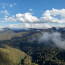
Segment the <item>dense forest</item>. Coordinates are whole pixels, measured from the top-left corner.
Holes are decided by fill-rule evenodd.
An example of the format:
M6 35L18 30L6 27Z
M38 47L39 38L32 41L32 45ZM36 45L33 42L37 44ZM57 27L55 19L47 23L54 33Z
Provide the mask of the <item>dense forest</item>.
M60 48L59 48L55 45L54 44L51 40L47 42L40 43L39 44L37 39L42 33L40 32L47 32L51 33L54 31L46 30L37 31L39 30L35 31L33 31L28 34L28 33L22 37L16 37L12 38L9 40L4 40L0 41L0 65L65 65L65 50ZM60 31L58 32L62 33L62 37L64 37L64 31ZM31 38L35 38L36 36L36 39L34 40ZM55 32L55 29L54 30ZM46 44L47 43L49 44Z

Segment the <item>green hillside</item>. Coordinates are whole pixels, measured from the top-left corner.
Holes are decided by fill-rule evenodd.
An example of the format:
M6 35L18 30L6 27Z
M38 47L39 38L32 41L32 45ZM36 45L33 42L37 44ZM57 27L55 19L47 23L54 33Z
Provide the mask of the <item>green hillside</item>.
M37 65L33 63L32 64L32 60L31 57L26 54L23 52L17 49L11 48L7 46L6 48L0 48L0 65Z

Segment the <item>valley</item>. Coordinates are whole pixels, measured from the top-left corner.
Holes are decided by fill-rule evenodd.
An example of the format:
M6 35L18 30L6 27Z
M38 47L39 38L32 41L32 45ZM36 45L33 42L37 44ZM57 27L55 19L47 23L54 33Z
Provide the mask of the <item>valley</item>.
M61 33L61 34L64 40L65 38L65 33L63 32L65 32L64 28L56 29L57 28L53 28L49 29L39 29L27 30L20 32L15 33L14 31L15 34L19 34L21 35L19 36L15 36L10 39L6 40L1 40L0 43L0 48L4 48L3 49L3 50L1 49L2 53L3 51L4 49L5 50L4 55L7 50L9 51L10 54L10 52L9 48L12 48L14 50L11 52L15 53L15 50L15 49L19 50L17 49L21 50L19 51L24 53L31 57L30 62L29 64L24 64L24 61L23 64L21 63L19 64L25 65L65 65L65 52L64 47L62 50L62 48L57 46L52 40L39 42L39 39L42 35L42 33L46 33L47 32L52 34L54 31L54 33L57 32ZM9 35L9 31L11 30L8 30L7 33L8 37ZM19 52L18 50L16 53L17 54L20 56L17 52ZM26 61L29 62L29 59ZM20 34L21 32L23 34ZM62 41L61 45L63 43ZM22 59L19 60L22 61ZM44 40L43 38L42 40ZM15 57L15 54L14 55ZM21 55L22 57L22 54Z

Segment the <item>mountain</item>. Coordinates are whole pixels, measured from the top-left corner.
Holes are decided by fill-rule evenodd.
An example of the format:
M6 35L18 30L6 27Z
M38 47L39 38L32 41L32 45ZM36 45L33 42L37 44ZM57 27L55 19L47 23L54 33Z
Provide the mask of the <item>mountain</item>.
M4 28L1 28L0 33L0 40L9 40L15 37L26 37L30 35L36 34L37 33L48 32L52 31L51 32L55 31L53 32L59 32L64 33L65 32L65 28L58 28L52 27L54 28L44 29L36 29L34 28L22 29L17 28L19 29L15 28L17 29ZM38 36L39 36L39 35L38 34Z
M0 40L0 56L1 54L0 58L0 62L2 65L6 64L13 62L12 63L12 65L14 64L15 65L20 63L20 64L25 65L30 65L28 64L33 65L38 65L36 64L41 65L65 65L65 50L64 48L60 48L60 46L62 46L63 43L64 45L65 35L65 28L58 28L52 27L54 28L42 29L31 29L33 28L24 30L18 29L20 30L16 29L17 30L9 29L5 29L7 28L2 29L6 32L0 33L1 38L3 38L3 40ZM58 44L60 45L59 48L56 44L57 42L56 42L58 40ZM60 36L58 36L58 33L61 34L61 39ZM8 36L10 36L10 39L8 39ZM54 43L52 40L54 37ZM19 61L22 61L21 64ZM42 42L38 42L41 41L42 38ZM21 30L21 32L18 31ZM23 59L21 58L22 56L23 58ZM18 32L13 32L16 31ZM44 36L44 40L43 38ZM5 41L4 39L5 37ZM50 40L47 40L48 39ZM3 64L2 63L3 61ZM9 64L10 65L11 65L11 64Z
M26 36L26 32L28 35L28 32L24 30L18 29L14 30L9 28L2 28L2 30L0 30L0 40L9 40L14 37L22 37L24 33Z

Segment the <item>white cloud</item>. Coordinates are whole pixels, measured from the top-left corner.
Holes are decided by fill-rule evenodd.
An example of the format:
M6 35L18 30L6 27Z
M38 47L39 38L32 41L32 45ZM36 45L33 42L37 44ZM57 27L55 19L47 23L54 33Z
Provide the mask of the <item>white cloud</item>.
M7 5L7 3L2 3L2 7L5 8Z
M19 22L19 21L22 23L18 24L14 24L9 26L12 27L17 27L30 28L45 28L58 27L64 27L64 25L60 23L65 23L65 9L54 9L54 8L50 10L46 10L42 16L41 18L40 16L40 19L35 16L33 16L33 14L29 12L23 14L19 13L10 17L9 17L6 15L3 20L3 22ZM8 13L7 14L9 13L6 11L1 11L0 13L6 13L4 14ZM51 24L48 23L52 22L51 23ZM42 23L39 22L44 22ZM35 24L35 22L36 22L36 23ZM37 22L38 22L38 23L37 24Z
M65 23L65 9L54 9L54 8L51 10L46 10L46 11L41 18L42 21L47 22L54 22L61 23Z
M16 5L16 3L13 3L13 5Z
M6 10L2 11L0 11L1 14L9 15L9 12Z
M18 20L13 16L11 17L6 17L4 18L4 22L16 22Z
M51 26L50 25L46 23L42 24L35 24L25 23L22 23L18 24L10 24L10 26L8 27L13 28L35 28L42 29L51 28Z
M6 3L2 3L2 8L10 7L11 8L17 4L15 3L9 3L11 4Z
M16 21L17 23L17 21L26 22L35 22L39 21L39 19L31 14L32 13L27 13L21 14L19 13L14 16L9 17L5 18L4 18L6 22L14 21L12 22Z
M32 9L29 9L29 11L32 11Z
M34 16L30 13L25 13L23 14L16 14L16 16L19 21L26 22L35 22L40 20L35 16Z
M15 3L11 3L13 4L9 4L10 9L11 8L17 4Z
M13 4L9 4L9 7L13 7Z

